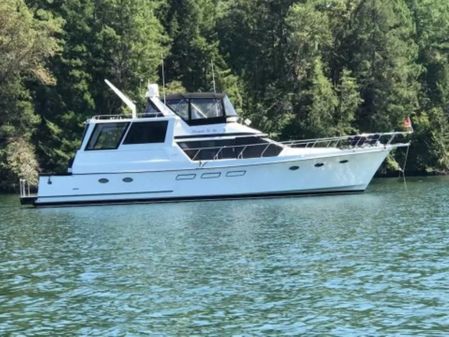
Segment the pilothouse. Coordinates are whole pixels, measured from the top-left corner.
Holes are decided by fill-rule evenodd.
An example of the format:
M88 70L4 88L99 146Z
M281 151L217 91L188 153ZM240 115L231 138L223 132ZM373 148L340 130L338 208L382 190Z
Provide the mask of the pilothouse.
M390 151L399 147L406 147L410 143L395 141L407 134L399 132L370 134L298 141L276 142L263 133L240 122L238 115L228 97L220 93L189 93L168 95L162 102L156 85L150 85L147 95L148 104L143 114L137 114L135 104L124 94L107 81L107 83L132 111L132 116L95 116L88 120L82 142L66 174L40 174L37 195L30 195L26 181L21 180L21 202L39 206L117 203L176 201L203 199L219 199L280 196L319 193L356 192L365 190L376 171Z

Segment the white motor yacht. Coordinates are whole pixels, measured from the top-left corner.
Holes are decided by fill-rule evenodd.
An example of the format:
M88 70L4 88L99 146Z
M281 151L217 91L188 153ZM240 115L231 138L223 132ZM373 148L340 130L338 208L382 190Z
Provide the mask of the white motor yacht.
M111 87L132 110L132 116L95 116L87 121L82 143L69 167L68 172L63 174L40 174L36 194L31 193L27 182L22 179L20 185L22 203L38 206L179 201L206 199L231 199L345 192L360 192L365 190L379 167L390 152L399 147L407 147L410 143L399 140L408 133L398 132L368 134L308 140L280 142L274 141L262 132L242 123L227 96L223 94L209 93L196 93L169 95L163 101L159 97L157 85L149 85L148 105L144 113L137 115L135 105L124 94L108 82Z

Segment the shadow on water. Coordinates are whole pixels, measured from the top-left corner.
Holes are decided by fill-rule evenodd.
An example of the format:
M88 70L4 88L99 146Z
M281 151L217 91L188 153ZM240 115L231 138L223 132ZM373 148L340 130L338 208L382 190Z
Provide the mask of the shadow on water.
M28 335L60 334L65 335L233 335L296 335L301 334L356 335L442 335L449 330L449 262L449 178L409 179L406 187L396 179L376 179L365 194L276 199L66 208L20 209L15 196L0 196L0 330L7 334Z

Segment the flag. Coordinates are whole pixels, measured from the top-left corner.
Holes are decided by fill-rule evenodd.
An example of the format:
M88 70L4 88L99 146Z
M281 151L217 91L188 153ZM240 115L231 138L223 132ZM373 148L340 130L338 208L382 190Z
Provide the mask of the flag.
M411 120L409 116L408 116L404 119L403 123L403 127L409 131L412 131L413 133L413 129Z

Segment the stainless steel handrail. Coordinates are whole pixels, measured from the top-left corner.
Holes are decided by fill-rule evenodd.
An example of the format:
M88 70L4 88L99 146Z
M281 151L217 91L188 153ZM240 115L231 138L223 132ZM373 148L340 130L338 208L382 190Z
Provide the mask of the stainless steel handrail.
M216 150L216 154L205 160L216 160L221 159L220 154L226 149L240 150L234 157L238 159L242 159L245 151L249 148L259 146L265 146L259 155L251 158L258 158L263 157L270 146L276 145L284 147L297 148L297 147L310 148L328 148L351 149L372 147L392 145L397 136L406 136L410 134L410 132L387 132L385 133L365 133L354 135L301 140L293 140L280 142L276 142L269 139L267 143L241 144L203 147L183 148L185 152L195 151L191 158L194 162L199 157L202 151ZM408 142L403 143L396 143L393 145L404 146L409 146ZM248 136L237 136L234 138L243 138Z
M353 135L349 135L333 137L320 138L314 139L296 140L286 141L280 142L281 144L292 147L297 147L301 145L304 147L316 147L317 144L322 144L326 143L326 146L322 147L329 147L335 142L333 147L337 147L343 141L349 141L347 140L355 141L355 143L350 145L353 147L357 147L367 145L366 143L374 140L378 140L381 145L387 145L392 144L393 140L398 136L406 136L412 133L410 132L386 132L384 133L365 133ZM384 142L380 141L383 139L384 141L386 137L388 140Z
M31 196L30 185L26 179L19 179L20 197L27 197Z
M103 115L95 115L90 119L95 120L116 120L129 119L133 119L133 117L129 115L110 115L107 114ZM158 113L141 113L136 115L138 119L139 118L164 118L168 117L168 116Z

